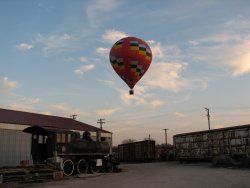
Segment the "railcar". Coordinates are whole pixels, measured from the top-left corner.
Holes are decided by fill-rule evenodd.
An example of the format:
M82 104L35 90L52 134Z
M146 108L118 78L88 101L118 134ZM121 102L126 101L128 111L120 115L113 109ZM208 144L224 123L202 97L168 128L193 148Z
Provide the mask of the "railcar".
M249 163L250 149L250 125L243 125L241 126L237 126L217 129L187 133L174 135L173 139L175 152L175 156L176 160L183 161L211 161L215 162L219 160L221 156L227 157L228 160L236 160L241 159Z
M120 162L151 162L155 160L155 141L151 140L146 140L137 142L122 144L118 145L118 157Z
M57 129L48 127L31 126L22 131L24 132L32 134L32 140L31 153L34 164L41 164L45 163L54 165L56 169L59 168L63 171L64 175L69 176L75 173L83 174L89 172L96 172L105 165L105 168L112 173L114 165L114 161L110 154L110 146L108 142L98 141L92 141L89 137L85 138L81 138L80 133L78 132L61 129Z

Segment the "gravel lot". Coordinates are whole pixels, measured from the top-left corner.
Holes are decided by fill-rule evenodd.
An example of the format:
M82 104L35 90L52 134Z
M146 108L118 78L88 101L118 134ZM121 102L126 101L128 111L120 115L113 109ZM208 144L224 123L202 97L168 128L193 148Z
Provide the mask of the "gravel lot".
M119 166L123 169L121 173L103 174L85 175L79 178L74 177L67 180L55 181L41 183L20 185L15 185L15 187L31 187L72 188L84 187L91 188L155 188L187 188L185 187L195 188L250 188L250 169L215 168L209 164L205 163L183 164L176 162L164 162L160 163L151 163L129 164L123 164ZM14 183L9 185L0 186L1 187L13 187Z

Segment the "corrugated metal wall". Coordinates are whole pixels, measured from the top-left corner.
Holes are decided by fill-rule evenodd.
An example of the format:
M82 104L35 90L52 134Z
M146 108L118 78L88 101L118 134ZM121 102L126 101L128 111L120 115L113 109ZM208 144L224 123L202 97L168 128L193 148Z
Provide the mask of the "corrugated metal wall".
M31 135L27 133L21 132L23 131L14 130L0 129L0 167L7 166L15 166L20 165L20 161L25 160L29 160L31 163Z

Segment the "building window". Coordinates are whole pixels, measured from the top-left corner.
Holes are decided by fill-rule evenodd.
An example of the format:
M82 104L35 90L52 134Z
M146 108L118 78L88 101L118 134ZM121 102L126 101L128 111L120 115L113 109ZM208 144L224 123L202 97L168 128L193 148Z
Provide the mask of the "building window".
M57 136L57 143L61 143L61 134L58 133Z
M71 134L68 134L67 137L67 142L70 143L71 141Z
M41 135L39 135L38 140L38 144L43 144L43 136Z
M58 133L57 136L57 143L66 143L66 134L62 134ZM68 142L69 142L69 141L68 140Z
M66 142L66 135L65 134L61 134L61 142L64 143Z

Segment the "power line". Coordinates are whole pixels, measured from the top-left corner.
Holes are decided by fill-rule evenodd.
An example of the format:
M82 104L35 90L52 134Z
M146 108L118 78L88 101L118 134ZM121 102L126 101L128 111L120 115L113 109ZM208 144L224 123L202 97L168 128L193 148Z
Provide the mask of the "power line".
M208 126L210 131L210 117L209 108L205 108L206 112L207 110L207 115L206 115L208 119Z
M100 118L97 123L101 124L100 125L100 129L103 129L102 125L106 123L104 121L105 119Z
M163 129L165 132L165 140L167 146L167 130L168 130L170 129L165 129L167 128Z
M76 120L77 114L73 114L69 117L72 117L73 120Z

